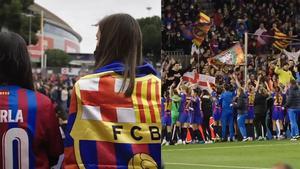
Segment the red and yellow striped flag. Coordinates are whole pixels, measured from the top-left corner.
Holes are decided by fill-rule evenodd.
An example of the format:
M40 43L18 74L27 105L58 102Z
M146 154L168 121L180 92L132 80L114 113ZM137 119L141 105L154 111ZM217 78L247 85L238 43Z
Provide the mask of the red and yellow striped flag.
M281 50L286 49L289 45L289 44L291 41L288 36L280 31L279 29L275 28L275 33L274 35L275 41L273 42L273 46L278 49Z
M201 12L199 14L199 19L197 23L195 25L192 30L193 38L192 42L197 46L199 47L202 43L206 36L211 26L211 22L210 17L205 14Z

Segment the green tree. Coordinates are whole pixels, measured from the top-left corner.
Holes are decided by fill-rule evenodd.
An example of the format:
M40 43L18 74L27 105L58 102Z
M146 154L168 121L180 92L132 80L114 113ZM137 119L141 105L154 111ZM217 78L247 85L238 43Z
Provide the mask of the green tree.
M0 31L1 31L3 27L4 27L11 31L15 32L19 34L24 38L28 45L29 37L29 17L24 14L29 13L31 11L27 8L35 2L32 0L1 0L0 7ZM36 33L40 28L40 16L35 14L32 18L31 27L31 37L32 41L31 42L32 44L36 44L38 40Z
M63 50L57 49L49 49L45 51L45 53L47 56L47 66L54 67L62 67L68 65L71 60L71 56L70 56L65 52Z
M161 18L158 16L152 16L154 17L149 17L138 19L137 19L141 28L141 29L143 36L143 55L148 58L152 60L151 61L155 62L159 62L161 49Z

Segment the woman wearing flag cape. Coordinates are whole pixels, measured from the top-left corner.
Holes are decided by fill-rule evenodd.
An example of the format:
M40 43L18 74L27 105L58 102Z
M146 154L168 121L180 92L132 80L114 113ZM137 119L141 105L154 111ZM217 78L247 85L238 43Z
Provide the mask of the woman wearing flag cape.
M64 168L130 168L145 168L154 169L161 168L161 147L160 142L161 138L160 99L160 81L154 68L149 63L143 63L142 54L142 36L140 28L136 20L127 14L115 14L106 17L98 23L97 44L95 55L95 65L96 69L94 73L83 77L76 82L73 91L66 135Z

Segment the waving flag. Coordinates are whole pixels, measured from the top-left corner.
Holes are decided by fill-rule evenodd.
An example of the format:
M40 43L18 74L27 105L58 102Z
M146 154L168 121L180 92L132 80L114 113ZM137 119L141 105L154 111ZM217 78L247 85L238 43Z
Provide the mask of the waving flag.
M208 60L215 62L213 61L219 62L230 65L239 65L244 63L245 61L244 54L242 49L239 43L237 43L232 47L224 51L210 59Z
M276 28L275 30L275 34L274 35L275 41L273 42L273 46L278 49L281 50L286 49L291 41L288 36L280 31L280 30Z
M215 77L202 74L200 74L192 72L187 72L183 74L183 80L186 81L191 82L189 83L195 84L197 83L200 87L206 89L208 88L207 83L208 81L213 87L215 84Z
M192 30L193 39L192 41L196 46L200 46L205 38L211 26L211 21L209 17L205 14L201 12L199 14L199 21L195 23L195 24Z

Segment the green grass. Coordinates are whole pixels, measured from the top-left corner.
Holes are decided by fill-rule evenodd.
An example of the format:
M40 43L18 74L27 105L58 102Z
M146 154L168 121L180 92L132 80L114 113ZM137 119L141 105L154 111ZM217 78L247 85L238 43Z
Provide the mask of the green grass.
M265 169L270 168L276 163L280 162L284 162L290 164L295 169L300 169L300 141L292 142L288 140L283 141L267 141L241 142L227 143L205 144L183 145L171 146L167 146L162 148L162 154L166 169L235 169Z

